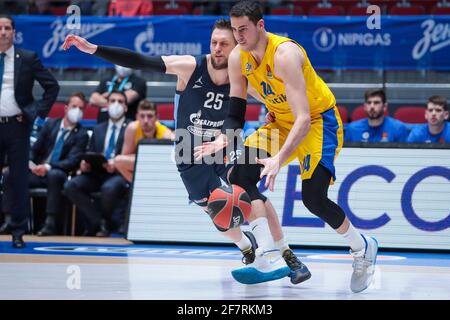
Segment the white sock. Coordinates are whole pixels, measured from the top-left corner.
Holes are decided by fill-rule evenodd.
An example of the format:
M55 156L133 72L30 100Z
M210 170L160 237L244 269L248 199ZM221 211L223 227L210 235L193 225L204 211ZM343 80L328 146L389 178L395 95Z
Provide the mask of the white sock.
M251 243L250 241L241 230L241 240L235 243L239 248L242 252L243 251L250 248L251 247Z
M255 237L259 248L262 248L263 251L274 249L275 245L268 225L268 221L266 217L261 217L254 220L249 223L251 228L251 230Z
M365 248L365 242L362 236L359 231L356 230L350 222L348 230L343 234L342 235L347 241L352 251L359 251Z
M281 254L283 254L284 251L290 249L290 248L287 242L286 242L284 237L279 240L274 242L276 248L279 249Z

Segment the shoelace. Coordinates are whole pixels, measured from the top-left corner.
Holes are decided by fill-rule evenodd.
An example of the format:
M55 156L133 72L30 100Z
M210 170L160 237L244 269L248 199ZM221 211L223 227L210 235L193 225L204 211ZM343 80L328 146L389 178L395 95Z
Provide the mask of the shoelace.
M356 274L359 274L364 272L372 263L373 262L369 259L365 259L364 257L354 257L353 267Z
M255 255L252 248L250 248L243 251L242 252L243 256L242 259L242 263L246 265L252 263L255 259Z
M285 251L285 254L284 252L283 257L286 262L290 268L296 270L296 269L300 269L302 265L302 263L300 262L292 251Z

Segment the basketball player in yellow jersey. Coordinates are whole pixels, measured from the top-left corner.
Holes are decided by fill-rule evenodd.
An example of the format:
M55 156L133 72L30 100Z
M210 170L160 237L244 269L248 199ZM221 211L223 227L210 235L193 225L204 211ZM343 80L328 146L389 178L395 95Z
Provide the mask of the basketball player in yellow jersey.
M156 106L148 100L142 100L137 107L137 114L136 116L137 120L130 123L127 127L125 132L124 141L121 154L115 158L115 164L116 168L128 182L131 182L133 175L137 147L139 140L144 138L165 139L174 140L175 134L168 128L157 121L157 113Z
M305 50L293 40L266 32L260 4L256 1L240 1L231 9L230 14L233 32L238 44L230 55L228 68L230 80L230 111L222 130L242 128L245 114L247 90L248 85L257 91L268 109L275 117L275 121L260 128L245 141L245 154L253 149L266 151L270 156L264 159L256 158L256 164L242 164L242 170L235 170L240 167L235 165L229 182L241 185L248 193L249 185L255 183L255 177L250 177L248 172L254 172L251 167L263 167L260 177L266 176L266 187L273 191L276 176L281 166L297 158L300 163L302 182L302 198L305 205L312 213L320 217L348 241L354 261L351 288L352 292L360 292L368 287L373 277L378 245L374 238L361 235L352 225L341 208L327 197L329 184L335 180L334 160L342 147L343 131L334 96L322 79L318 76L312 66ZM221 135L218 139L197 149L197 157L214 152L227 145L226 135ZM252 205L261 206L262 201L255 196L252 199Z

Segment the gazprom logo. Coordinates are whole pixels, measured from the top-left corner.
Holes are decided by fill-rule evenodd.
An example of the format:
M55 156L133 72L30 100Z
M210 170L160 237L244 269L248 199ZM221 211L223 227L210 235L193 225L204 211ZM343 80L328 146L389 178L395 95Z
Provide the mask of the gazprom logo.
M329 51L335 46L336 42L336 36L333 31L333 30L329 28L324 27L319 29L318 29L314 32L313 37L313 43L316 48L320 51L325 52Z
M153 56L156 55L200 55L202 52L202 44L199 42L168 42L167 40L163 42L155 42L155 36L157 31L152 23L148 23L146 29L139 33L136 37L134 41L134 47L136 51L142 54Z
M135 47L137 48L141 48L145 43L149 43L153 41L155 33L154 27L152 23L151 22L147 24L147 26L146 30L138 34L138 35L135 39Z

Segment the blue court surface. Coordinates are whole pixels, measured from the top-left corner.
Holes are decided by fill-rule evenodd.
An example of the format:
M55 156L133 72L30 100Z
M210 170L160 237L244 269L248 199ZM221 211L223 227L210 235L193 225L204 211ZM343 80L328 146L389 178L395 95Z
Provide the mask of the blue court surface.
M24 250L13 249L7 237L1 237L0 245L0 299L160 299L164 300L201 299L215 300L220 299L268 299L275 300L298 299L323 299L330 300L353 299L374 300L383 299L450 299L450 254L440 253L421 253L379 252L374 280L370 287L362 293L354 294L349 289L353 261L347 251L313 250L294 250L301 259L308 266L312 274L311 279L299 285L292 285L288 278L261 284L245 285L236 282L231 275L232 270L241 267L241 254L238 248L209 246L161 245L130 244L125 241L100 241L94 238L71 238L55 237L50 239L30 237Z

